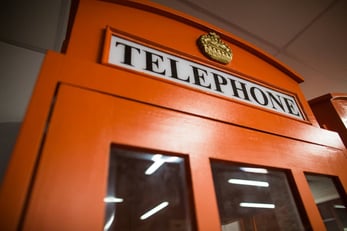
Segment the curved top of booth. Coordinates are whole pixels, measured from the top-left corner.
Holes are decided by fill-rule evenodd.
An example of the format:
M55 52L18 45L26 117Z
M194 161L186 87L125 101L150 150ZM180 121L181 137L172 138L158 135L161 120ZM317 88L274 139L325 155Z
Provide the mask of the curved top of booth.
M303 82L303 78L283 64L254 46L229 33L209 24L190 16L168 8L148 1L129 1L119 0L99 1L81 0L79 6L75 20L68 47L67 54L93 60L99 62L104 39L103 31L108 26L121 35L133 38L132 39L186 58L192 60L221 69L243 74L250 78L286 89L294 84L289 79L294 80L295 84ZM215 61L211 61L202 53L197 44L199 37L210 32L214 32L220 36L223 42L231 48L233 56L232 61L228 64L221 64Z
M102 65L110 70L125 70L161 81L172 82L176 85L192 88L225 98L231 98L240 103L251 104L259 109L264 109L269 112L278 112L307 124L318 127L316 120L299 86L303 78L274 58L259 49L228 32L195 18L152 2L136 0L131 1L117 0L80 0L73 22L73 26L69 38L65 55L70 58ZM211 57L215 55L219 57Z

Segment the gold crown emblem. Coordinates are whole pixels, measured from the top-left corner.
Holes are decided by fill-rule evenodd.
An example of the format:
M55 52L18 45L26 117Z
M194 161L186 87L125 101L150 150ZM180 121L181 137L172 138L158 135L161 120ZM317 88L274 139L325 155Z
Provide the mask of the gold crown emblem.
M200 36L200 37L198 41L199 46L202 52L203 53L208 57L214 60L224 64L228 64L232 59L232 51L228 45L223 42L217 34L213 32L208 32L210 33Z

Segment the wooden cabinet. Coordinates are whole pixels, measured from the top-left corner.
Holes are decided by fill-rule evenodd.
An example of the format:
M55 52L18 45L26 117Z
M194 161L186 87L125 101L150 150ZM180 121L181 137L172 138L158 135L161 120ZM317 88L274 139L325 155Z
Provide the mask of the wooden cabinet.
M338 132L346 147L347 145L347 94L337 93L330 93L311 100L310 99L309 103L321 127L327 129Z

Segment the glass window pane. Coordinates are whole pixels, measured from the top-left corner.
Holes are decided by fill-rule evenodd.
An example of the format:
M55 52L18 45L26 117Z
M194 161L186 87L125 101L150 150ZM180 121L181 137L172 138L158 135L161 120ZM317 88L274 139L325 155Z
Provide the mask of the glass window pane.
M251 167L233 163L229 163L213 160L211 163L215 188L222 227L222 231L299 231L305 229L291 191L289 184L289 175L284 171L259 167ZM306 214L304 219L306 226L308 226Z
M193 230L192 208L191 204L188 180L185 168L185 159L181 157L138 151L129 150L112 146L110 160L107 195L104 199L106 206L106 213L104 230L130 231L151 230Z
M343 231L347 230L347 212L346 205L338 192L335 182L338 183L337 179L328 176L311 174L306 174L306 178L308 182L316 203L317 205L324 223L328 231Z

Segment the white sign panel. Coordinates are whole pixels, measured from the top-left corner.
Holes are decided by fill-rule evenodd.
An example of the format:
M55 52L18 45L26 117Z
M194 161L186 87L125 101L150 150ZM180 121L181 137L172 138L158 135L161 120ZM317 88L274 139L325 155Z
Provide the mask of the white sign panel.
M227 97L239 101L254 105L284 114L288 116L304 120L302 112L294 97L272 89L227 73L195 63L155 49L150 48L116 36L112 34L108 60L108 63L144 73L198 89Z

